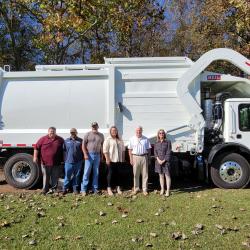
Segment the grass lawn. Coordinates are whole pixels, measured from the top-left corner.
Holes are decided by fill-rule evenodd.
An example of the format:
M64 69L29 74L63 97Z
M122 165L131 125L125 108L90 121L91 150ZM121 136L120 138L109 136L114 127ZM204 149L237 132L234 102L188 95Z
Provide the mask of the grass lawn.
M162 197L158 194L151 193L147 198L140 194L135 197L127 195L112 197L90 195L86 197L76 196L70 194L65 197L55 196L42 196L36 193L14 194L0 194L0 249L106 249L217 249L245 249L250 248L250 190L224 190L218 189L186 190L174 190L169 198Z

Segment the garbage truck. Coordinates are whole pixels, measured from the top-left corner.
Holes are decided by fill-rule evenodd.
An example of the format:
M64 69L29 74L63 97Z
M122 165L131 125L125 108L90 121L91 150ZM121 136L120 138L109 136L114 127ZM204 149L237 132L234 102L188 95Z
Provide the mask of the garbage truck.
M81 138L90 128L90 124L94 121L98 122L100 131L107 136L112 125L116 126L126 144L138 125L142 126L144 135L154 144L156 137L157 130L161 128L166 130L168 139L172 141L173 160L172 164L176 174L186 171L197 170L199 179L210 180L217 186L221 188L243 188L247 186L250 180L250 60L235 51L225 48L218 48L207 52L195 62L186 57L147 57L125 58L105 58L105 64L45 65L37 65L34 71L12 72L7 65L0 69L0 157L6 179L9 184L17 188L31 188L38 183L41 175L40 166L32 161L33 148L38 139L47 133L48 127L53 126L57 128L57 133L64 138L68 137L70 128L76 127ZM229 62L240 69L242 73L241 77L207 71L208 66L216 60L223 60Z

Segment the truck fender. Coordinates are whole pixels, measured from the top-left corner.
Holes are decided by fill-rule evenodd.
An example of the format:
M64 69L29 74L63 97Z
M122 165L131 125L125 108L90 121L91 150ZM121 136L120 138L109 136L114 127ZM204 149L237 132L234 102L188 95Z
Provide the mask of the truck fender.
M215 156L222 152L231 152L229 151L236 153L238 152L240 154L249 156L247 160L249 160L250 156L250 149L243 145L238 143L221 143L223 144L218 144L213 147L210 151L208 158L208 164L212 164L213 160L214 160Z

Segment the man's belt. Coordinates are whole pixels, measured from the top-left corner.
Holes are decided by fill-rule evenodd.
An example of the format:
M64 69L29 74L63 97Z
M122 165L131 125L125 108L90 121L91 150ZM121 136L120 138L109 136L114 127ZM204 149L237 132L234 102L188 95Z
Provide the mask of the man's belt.
M145 156L149 154L140 154L142 155L137 154L133 154L131 155L140 156Z

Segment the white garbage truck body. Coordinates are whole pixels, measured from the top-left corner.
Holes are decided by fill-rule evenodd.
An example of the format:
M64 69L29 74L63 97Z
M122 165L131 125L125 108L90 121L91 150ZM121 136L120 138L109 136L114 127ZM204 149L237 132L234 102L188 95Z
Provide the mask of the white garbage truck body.
M249 166L247 155L250 145L248 138L248 106L250 102L250 83L249 79L203 71L214 60L224 59L233 63L249 75L249 61L238 53L227 49L217 49L204 55L195 63L186 57L125 58L105 58L105 64L79 65L42 65L36 66L36 71L18 72L8 72L0 68L0 138L1 154L7 161L4 167L7 181L16 187L27 188L34 186L38 180L39 166L33 163L31 158L32 150L37 140L47 133L48 127L53 126L57 128L57 133L64 138L68 138L70 128L76 127L81 138L90 128L90 124L94 121L98 122L100 131L107 136L112 125L116 125L125 143L134 135L135 129L138 125L143 127L143 133L154 143L157 130L162 128L168 131L168 137L172 142L174 155L178 158L185 160L185 155L192 158L191 167L197 167L197 156L202 156L203 170L207 173L205 177L209 178L209 169L217 159L221 149L226 152L226 145L239 144L245 150L229 149L242 156ZM214 168L219 173L212 173L223 180L217 182L212 178L216 185L223 187L244 187L249 181L249 170L238 163L237 167L231 167L235 162L229 159L229 166L225 169L217 164ZM246 130L241 131L237 121L241 111L239 105L243 108ZM224 171L228 172L232 180L228 181L220 174ZM223 113L221 117L213 118L216 111ZM211 138L207 144L206 137L207 133ZM242 182L242 175L248 175ZM242 138L237 141L238 133ZM227 59L228 52L231 57ZM221 104L216 106L216 101ZM218 106L218 111L213 109Z

